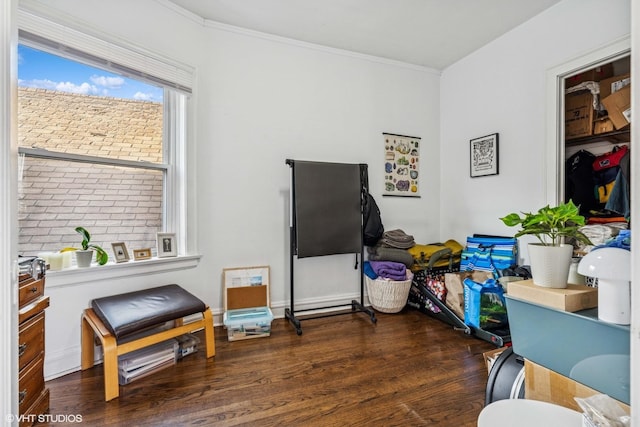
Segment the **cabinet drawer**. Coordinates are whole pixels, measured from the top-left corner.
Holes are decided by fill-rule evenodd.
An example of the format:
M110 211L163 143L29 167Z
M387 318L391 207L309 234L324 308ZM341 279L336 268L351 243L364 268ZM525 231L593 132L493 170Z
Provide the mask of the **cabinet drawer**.
M19 330L18 354L19 356L19 369L23 369L26 365L38 356L39 354L44 352L44 343L45 313L42 312L21 324Z
M27 304L35 300L44 294L44 278L37 280L31 279L19 284L19 307L21 308Z
M19 408L20 414L25 413L28 408L32 405L41 393L44 388L44 354L42 354L35 359L22 370L19 375L19 382L18 395Z
M49 413L49 406L50 396L49 389L45 388L40 394L37 400L27 409L25 413L20 415L25 415L24 420L18 425L21 427L30 427L35 423L31 421L33 420L37 420L37 415ZM37 422L36 425L40 425Z

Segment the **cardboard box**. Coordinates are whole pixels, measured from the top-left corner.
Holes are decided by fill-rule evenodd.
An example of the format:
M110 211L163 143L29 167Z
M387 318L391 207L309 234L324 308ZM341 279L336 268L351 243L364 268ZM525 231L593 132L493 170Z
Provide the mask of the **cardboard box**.
M628 74L619 75L608 78L601 80L599 84L600 88L600 99L603 99L625 86L630 84L630 74L626 73Z
M565 138L569 139L592 135L594 113L593 100L593 95L588 91L584 91L568 94L565 98Z
M601 101L608 113L608 115L616 129L621 129L629 125L631 120L631 85L627 85L603 99Z
M573 76L568 77L566 80L566 87L571 87L587 81L600 81L607 78L613 76L614 71L613 67L613 63L607 63L589 70L585 71Z
M492 368L495 362L502 352L504 352L508 347L504 346L506 347L502 347L491 350L483 353L483 357L486 365L488 374L490 374Z
M532 279L508 283L508 295L512 297L517 298L560 310L571 312L597 307L598 303L598 293L597 288L579 285L568 284L566 289L548 288L534 284Z
M615 130L613 123L608 117L602 117L604 118L596 119L594 122L593 134L595 135L610 132Z
M525 398L547 402L563 406L581 412L582 410L573 397L584 398L602 393L589 387L529 360L525 358ZM629 406L622 402L617 401L624 410L629 411Z

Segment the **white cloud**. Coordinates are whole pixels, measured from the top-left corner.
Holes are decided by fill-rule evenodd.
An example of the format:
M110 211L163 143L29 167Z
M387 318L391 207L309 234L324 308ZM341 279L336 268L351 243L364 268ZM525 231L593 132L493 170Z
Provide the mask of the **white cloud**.
M116 77L100 76L94 75L89 78L95 85L102 86L109 88L116 89L122 87L125 81L122 77Z
M149 101L154 99L154 95L150 93L146 93L140 92L139 91L134 94L133 98L137 100Z
M19 85L22 86L37 88L48 89L55 90L57 83L50 80L43 80L36 79L32 80L19 80Z
M97 87L86 82L79 85L69 82L60 82L56 84L56 90L73 93L80 94L96 94L100 92Z
M69 82L56 82L46 79L42 80L38 79L32 80L19 80L19 85L25 87L29 87L53 90L87 95L89 94L94 95L100 93L99 89L94 85L84 82L79 85Z

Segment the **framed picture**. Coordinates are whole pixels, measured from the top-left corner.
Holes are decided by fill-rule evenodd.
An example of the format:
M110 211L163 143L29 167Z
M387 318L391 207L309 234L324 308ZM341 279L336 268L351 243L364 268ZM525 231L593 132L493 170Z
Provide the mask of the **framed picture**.
M112 246L113 251L116 263L126 262L130 260L129 254L127 250L126 246L124 242L116 242L111 244Z
M133 251L134 253L134 260L141 260L150 259L151 257L151 250L150 248L147 248L143 249L137 249Z
M499 135L498 133L488 135L470 140L470 177L478 177L492 175L497 175L499 172L499 155L498 151Z
M176 237L175 233L157 233L157 251L158 257L170 257L177 256Z

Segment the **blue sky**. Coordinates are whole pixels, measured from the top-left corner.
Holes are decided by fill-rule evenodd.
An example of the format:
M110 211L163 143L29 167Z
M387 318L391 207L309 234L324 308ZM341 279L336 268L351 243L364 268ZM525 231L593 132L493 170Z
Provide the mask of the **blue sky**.
M150 85L109 72L37 50L23 45L18 46L18 74L19 86L41 88L88 95L104 96L120 98L162 102L163 92L162 88Z

